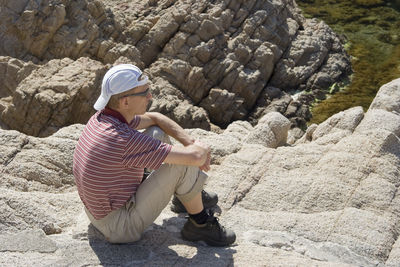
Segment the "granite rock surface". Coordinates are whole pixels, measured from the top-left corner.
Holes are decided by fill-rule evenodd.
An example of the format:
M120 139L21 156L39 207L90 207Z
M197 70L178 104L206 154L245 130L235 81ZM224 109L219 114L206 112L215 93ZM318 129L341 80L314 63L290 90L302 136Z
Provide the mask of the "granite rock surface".
M305 127L305 122L311 118L309 107L316 97L323 98L333 83L339 82L351 72L350 60L338 36L323 22L304 18L293 0L219 0L215 1L197 0L182 1L172 0L149 1L97 0L79 0L75 1L55 0L3 0L0 4L0 64L7 74L0 77L5 82L0 88L0 121L6 128L14 129L29 135L48 136L62 127L77 123L84 123L94 110L85 110L83 106L92 104L100 93L99 79L105 70L118 63L134 63L149 74L152 81L153 104L151 109L166 114L186 128L201 128L207 130L226 127L235 120L249 120L254 126L259 119L269 112L279 112L289 119L294 126ZM77 112L88 113L80 116ZM43 112L48 115L41 118Z
M221 222L237 232L237 240L233 246L226 248L213 248L201 243L191 243L182 240L179 232L186 219L181 215L177 216L166 208L138 242L121 245L108 244L87 219L75 187L71 171L73 149L84 126L80 123L65 127L46 138L33 137L13 130L0 130L0 169L2 178L0 182L0 266L30 265L39 266L136 265L157 266L186 265L213 266L266 266L400 266L400 222L400 197L398 190L400 183L400 110L393 99L400 99L400 78L381 87L370 109L364 113L361 108L353 108L337 114L320 124L309 128L302 138L292 145L283 142L288 136L288 121L279 113L266 114L255 127L245 121L236 121L219 134L201 129L188 129L191 134L212 146L214 160L206 188L219 193L219 206L216 212ZM263 139L254 138L262 132Z

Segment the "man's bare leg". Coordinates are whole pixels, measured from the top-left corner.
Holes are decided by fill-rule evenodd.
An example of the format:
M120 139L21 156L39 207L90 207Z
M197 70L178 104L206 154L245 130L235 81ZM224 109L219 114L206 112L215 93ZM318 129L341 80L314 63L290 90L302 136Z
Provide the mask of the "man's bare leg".
M182 203L185 207L188 213L191 214L197 214L199 213L204 209L202 201L201 192L199 192L193 199L187 202L183 203Z

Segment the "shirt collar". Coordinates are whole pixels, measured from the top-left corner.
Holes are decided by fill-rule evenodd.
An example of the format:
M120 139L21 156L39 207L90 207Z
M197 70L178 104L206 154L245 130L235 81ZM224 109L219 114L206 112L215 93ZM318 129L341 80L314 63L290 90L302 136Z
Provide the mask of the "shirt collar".
M102 111L101 113L105 115L108 115L114 117L124 123L128 124L128 123L121 113L118 112L118 111L111 109L107 107L105 107Z

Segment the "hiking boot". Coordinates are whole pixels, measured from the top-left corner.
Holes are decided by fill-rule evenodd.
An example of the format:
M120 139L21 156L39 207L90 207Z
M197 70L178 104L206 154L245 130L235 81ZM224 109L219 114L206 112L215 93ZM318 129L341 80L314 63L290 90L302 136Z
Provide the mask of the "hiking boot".
M205 209L209 209L215 206L218 202L218 195L215 193L211 192L209 193L204 190L202 190L201 193L202 197L203 205ZM181 213L186 212L186 209L181 202L175 195L172 200L171 211L175 212L176 213Z
M210 246L228 246L236 241L236 236L232 230L226 229L219 223L218 219L211 214L208 218L205 224L200 225L190 218L188 220L181 231L181 234L184 240L193 241L202 241L206 242Z

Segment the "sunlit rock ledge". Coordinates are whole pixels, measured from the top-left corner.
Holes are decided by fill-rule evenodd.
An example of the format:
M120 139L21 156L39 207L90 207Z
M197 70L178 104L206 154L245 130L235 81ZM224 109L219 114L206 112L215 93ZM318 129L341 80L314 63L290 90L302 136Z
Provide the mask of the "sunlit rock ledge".
M219 194L219 207L216 212L222 222L237 232L237 242L229 248L209 247L202 243L191 243L182 240L179 232L186 219L171 212L168 206L138 242L121 245L111 245L89 224L76 191L72 173L72 154L83 125L77 124L66 127L45 138L32 137L13 130L0 130L0 192L0 266L31 265L37 266L58 265L138 265L157 266L216 265L257 266L263 265L346 266L400 266L399 222L400 218L400 197L398 191L400 181L400 78L381 87L367 113L357 107L338 113L319 125L310 126L304 136L293 144L288 144L289 120L279 113L268 113L254 127L244 121L234 122L220 134L199 129L189 129L191 134L212 146L214 161L206 188Z

